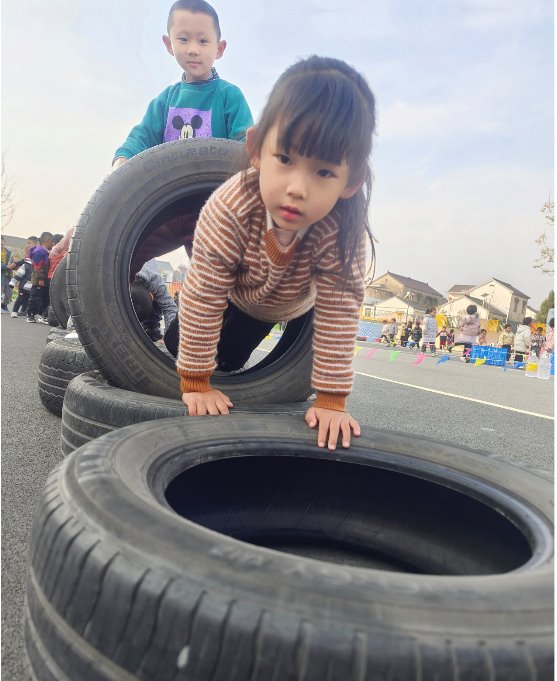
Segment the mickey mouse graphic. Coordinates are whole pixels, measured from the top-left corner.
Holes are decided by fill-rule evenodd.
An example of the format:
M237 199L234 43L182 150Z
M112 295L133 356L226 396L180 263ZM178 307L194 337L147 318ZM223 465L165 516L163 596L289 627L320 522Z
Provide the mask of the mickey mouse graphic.
M196 114L191 118L191 122L186 123L183 118L179 115L174 116L172 120L172 124L174 128L180 131L180 139L196 138L196 131L202 126L203 122L202 117Z

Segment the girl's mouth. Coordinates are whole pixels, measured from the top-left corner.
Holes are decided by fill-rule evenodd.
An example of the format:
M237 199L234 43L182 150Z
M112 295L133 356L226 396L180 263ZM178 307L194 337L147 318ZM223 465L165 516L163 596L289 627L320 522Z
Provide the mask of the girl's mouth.
M300 211L294 207L290 206L282 206L279 210L281 216L285 221L290 222L294 222L299 219L301 215Z

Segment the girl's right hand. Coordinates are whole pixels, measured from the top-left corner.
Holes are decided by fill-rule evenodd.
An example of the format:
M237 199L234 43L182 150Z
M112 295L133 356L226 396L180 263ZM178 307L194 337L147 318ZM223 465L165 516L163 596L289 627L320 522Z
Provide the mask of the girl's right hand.
M200 415L208 415L229 414L229 408L233 408L233 404L229 398L220 391L215 389L212 389L206 392L191 392L182 394L182 400L187 407L189 415L193 416Z

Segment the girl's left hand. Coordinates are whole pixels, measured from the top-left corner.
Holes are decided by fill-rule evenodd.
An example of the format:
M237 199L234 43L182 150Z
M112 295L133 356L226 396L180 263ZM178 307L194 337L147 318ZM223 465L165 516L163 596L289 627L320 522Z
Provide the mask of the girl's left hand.
M305 419L310 428L315 428L319 423L318 436L318 447L325 447L327 442L329 450L335 450L340 434L342 437L342 447L349 448L352 431L356 437L361 434L360 427L356 420L352 418L348 412L344 412L322 408L310 407L306 413Z

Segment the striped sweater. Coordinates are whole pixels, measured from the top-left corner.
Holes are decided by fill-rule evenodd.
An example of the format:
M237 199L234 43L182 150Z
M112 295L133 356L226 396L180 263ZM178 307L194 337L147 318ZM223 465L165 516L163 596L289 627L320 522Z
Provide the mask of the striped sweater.
M364 295L364 273L357 263L365 261L365 244L363 239L345 286L339 278L341 267L336 246L339 215L333 211L285 248L279 243L273 223L264 206L259 189L258 173L252 168L231 178L213 193L201 211L196 228L191 263L183 283L179 309L180 341L177 363L182 392L204 392L211 389L210 378L216 367L215 357L224 313L229 299L246 314L263 321L274 322L291 320L314 308L313 360L312 383L317 393L315 406L344 411L346 398L351 392L353 380L352 365L360 308Z

